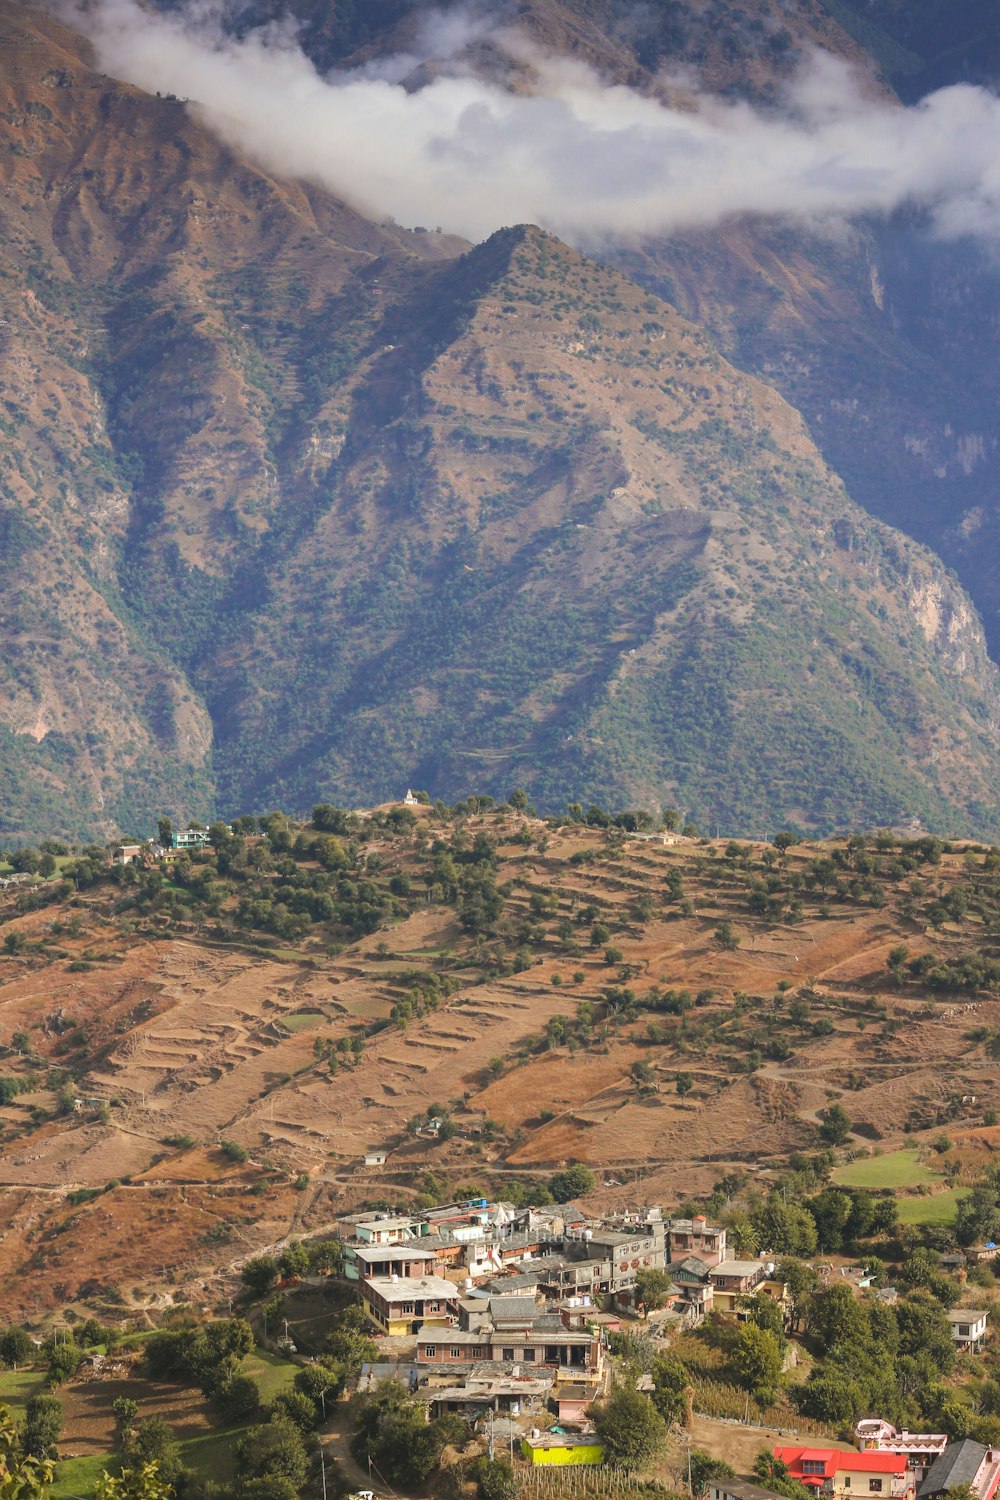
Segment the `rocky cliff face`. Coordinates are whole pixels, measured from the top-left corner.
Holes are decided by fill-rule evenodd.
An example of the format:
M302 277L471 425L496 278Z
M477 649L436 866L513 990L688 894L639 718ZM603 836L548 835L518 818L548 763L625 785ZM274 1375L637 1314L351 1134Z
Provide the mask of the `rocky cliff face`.
M1 526L8 571L0 623L6 678L0 685L4 837L149 828L155 814L231 813L272 802L371 801L413 782L446 797L525 782L541 801L672 802L736 832L787 821L826 827L918 817L933 827L992 831L998 794L997 684L973 607L930 553L860 511L825 464L800 417L771 386L731 365L708 334L653 291L529 228L502 232L474 250L439 236L375 225L317 190L277 180L219 146L175 99L154 99L99 75L79 38L8 0L0 0L0 31L14 62L0 93L0 360L5 396Z

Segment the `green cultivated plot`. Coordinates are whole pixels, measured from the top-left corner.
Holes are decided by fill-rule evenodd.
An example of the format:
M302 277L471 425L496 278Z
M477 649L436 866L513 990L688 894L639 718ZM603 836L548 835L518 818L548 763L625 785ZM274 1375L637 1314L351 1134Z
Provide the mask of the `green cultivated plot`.
M899 1222L904 1225L921 1224L944 1224L954 1222L957 1204L963 1190L950 1189L928 1196L916 1196L899 1199Z
M929 1185L939 1180L937 1175L919 1161L916 1149L903 1149L880 1156L858 1159L835 1170L832 1175L834 1181L842 1186L876 1189L903 1189Z
M9 1406L16 1420L23 1420L27 1403L33 1396L44 1393L46 1389L45 1372L31 1369L14 1371L6 1369L0 1372L0 1403Z

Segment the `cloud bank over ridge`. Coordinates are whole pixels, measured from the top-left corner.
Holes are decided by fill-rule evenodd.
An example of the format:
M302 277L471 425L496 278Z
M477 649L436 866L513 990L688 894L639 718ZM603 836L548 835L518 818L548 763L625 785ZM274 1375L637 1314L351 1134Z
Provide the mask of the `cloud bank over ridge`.
M434 226L478 240L504 225L534 221L579 246L605 239L704 228L747 213L821 225L914 203L927 210L937 231L946 236L1000 234L1000 99L983 89L962 84L941 90L908 108L874 97L844 63L817 52L788 87L781 109L766 111L689 89L682 108L603 81L583 64L534 53L534 92L514 93L471 74L456 60L464 47L493 30L490 21L474 9L426 15L412 51L357 72L320 76L298 44L293 26L275 23L238 39L226 34L211 2L168 14L150 13L131 0L66 1L60 13L92 39L104 70L143 88L186 96L212 131L274 172L313 180L371 215ZM403 86L412 69L431 59L453 63L417 90ZM493 33L492 40L523 64L526 42L515 33Z

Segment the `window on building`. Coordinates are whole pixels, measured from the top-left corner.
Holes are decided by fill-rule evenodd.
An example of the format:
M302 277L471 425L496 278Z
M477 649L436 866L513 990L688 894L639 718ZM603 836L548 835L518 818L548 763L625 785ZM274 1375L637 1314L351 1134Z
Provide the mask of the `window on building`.
M959 1335L963 1337L969 1337L971 1330L970 1325L959 1325Z
M843 1478L843 1487L845 1490L850 1490L851 1486L851 1477L848 1475Z
M513 1361L515 1357L515 1351L513 1347L506 1347L502 1349L502 1361Z
M882 1479L869 1479L869 1492L878 1494L882 1493L883 1487L883 1483Z
M432 1359L437 1357L437 1346L425 1346L424 1354L426 1359Z
M534 1362L536 1355L536 1351L532 1348L525 1348L523 1352L523 1359L527 1362Z
M804 1474L817 1475L823 1475L825 1472L825 1462L822 1460L803 1460L802 1468Z
M399 1310L402 1315L412 1315L414 1311L414 1304L411 1302L405 1302L399 1305Z
M460 1359L462 1356L462 1348L457 1346L452 1346L450 1351L452 1359Z

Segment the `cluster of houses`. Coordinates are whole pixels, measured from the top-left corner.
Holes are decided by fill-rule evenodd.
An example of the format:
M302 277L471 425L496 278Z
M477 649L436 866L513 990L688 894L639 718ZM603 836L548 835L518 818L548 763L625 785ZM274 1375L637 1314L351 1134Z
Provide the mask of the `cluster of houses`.
M209 839L208 830L201 828L189 828L171 832L169 845L164 845L154 839L141 843L120 844L112 850L111 859L113 865L125 865L138 864L149 865L174 862L184 854L207 846Z
M347 1216L336 1226L344 1247L344 1274L358 1289L370 1324L384 1339L381 1359L365 1373L368 1380L401 1374L434 1414L457 1411L471 1420L517 1422L519 1444L531 1464L599 1463L603 1456L589 1423L588 1408L609 1389L608 1333L621 1328L622 1314L642 1309L640 1272L659 1271L667 1277L666 1305L646 1312L648 1324L695 1327L713 1310L745 1318L747 1297L762 1293L788 1310L789 1295L771 1260L729 1256L725 1229L711 1225L704 1216L669 1218L655 1208L593 1220L574 1204L518 1209L509 1204L476 1198L411 1213L361 1212ZM958 1483L969 1483L975 1500L993 1500L1000 1475L1000 1454L968 1439L954 1444L944 1435L902 1433L876 1418L857 1426L858 1451L783 1446L774 1450L795 1478L828 1500L881 1496L888 1500L934 1500ZM987 1313L958 1308L949 1314L953 1340L963 1348L979 1349L986 1335ZM725 1480L711 1484L711 1500L777 1500L758 1484Z
M741 1298L758 1290L785 1302L786 1287L775 1279L773 1262L728 1258L725 1230L711 1226L704 1217L667 1219L656 1209L594 1221L572 1204L518 1210L508 1204L477 1198L412 1214L358 1213L337 1225L344 1247L346 1277L357 1285L370 1325L387 1338L413 1389L425 1398L432 1413L455 1410L471 1418L504 1415L525 1419L554 1412L562 1432L532 1429L523 1440L524 1453L536 1464L600 1462L601 1454L588 1425L587 1408L609 1388L606 1334L621 1327L621 1312L636 1306L640 1271L665 1271L670 1279L666 1306L656 1316L684 1325L700 1322L713 1307L740 1314Z

